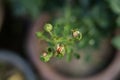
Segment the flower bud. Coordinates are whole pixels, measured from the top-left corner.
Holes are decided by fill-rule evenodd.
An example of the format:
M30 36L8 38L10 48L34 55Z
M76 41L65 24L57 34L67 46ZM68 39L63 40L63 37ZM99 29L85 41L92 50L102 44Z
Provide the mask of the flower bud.
M51 24L45 24L45 26L44 27L47 32L48 32L52 31L53 27Z
M64 45L60 44L57 44L57 45L56 49L57 53L64 53L65 51Z
M73 33L73 37L78 37L80 33L79 31L74 31Z
M42 55L41 57L40 55L40 60L44 62L46 62L50 61L50 60L52 56L52 54L44 52Z
M81 35L80 31L76 30L77 31L73 31L72 36L73 34L73 37L79 40L83 39L82 38L82 33Z
M43 54L44 57L48 55L47 54L45 51Z

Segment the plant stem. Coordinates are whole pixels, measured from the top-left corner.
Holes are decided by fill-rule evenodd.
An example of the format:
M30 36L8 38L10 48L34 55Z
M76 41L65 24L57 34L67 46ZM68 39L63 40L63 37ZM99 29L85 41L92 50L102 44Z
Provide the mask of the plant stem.
M66 5L64 6L66 6L64 10L64 14L66 23L68 26L70 18L71 14L71 2L70 4L71 0L66 0Z

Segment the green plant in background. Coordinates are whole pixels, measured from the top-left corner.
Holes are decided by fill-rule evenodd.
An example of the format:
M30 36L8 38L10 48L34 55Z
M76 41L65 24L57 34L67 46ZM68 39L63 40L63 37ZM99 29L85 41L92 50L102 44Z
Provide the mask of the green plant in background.
M27 0L7 0L7 3L8 1L11 5L11 9L12 7L13 14L19 16L20 15L27 14L31 16L33 20L34 19L37 17L38 17L39 13L40 15L40 10L41 10L44 4L44 0L29 0L31 1Z
M120 0L107 0L107 2L108 2L111 9L116 15L117 13L116 22L115 20L116 25L118 28L119 30L120 26ZM120 49L120 36L117 36L113 38L112 43L117 49Z
M32 19L34 20L39 16L41 12L47 10L47 11L51 11L62 5L63 4L59 4L60 0L58 3L58 0L6 0L6 1L10 6L12 10L13 15L16 16L27 15Z
M26 0L10 0L9 2L14 5L11 5L14 10L13 12L18 15L25 14L27 13L32 16L33 19L36 19L39 15L41 10L54 10L58 9L58 4L59 6L59 8L62 13L60 16L54 18L51 22L55 26L49 25L51 24L45 24L49 27L45 28L45 32L39 32L35 33L40 37L38 38L43 39L49 43L52 48L51 47L46 51L44 56L46 56L45 61L49 61L50 58L54 56L55 49L55 45L57 48L57 44L60 47L62 47L63 51L66 50L66 45L62 43L61 37L67 40L69 40L65 38L67 37L71 34L75 32L76 33L78 34L83 33L81 34L85 37L79 41L81 42L74 41L72 42L76 42L73 44L69 43L69 45L70 52L67 48L69 54L67 55L67 59L69 60L73 54L71 56L71 53L76 53L80 50L79 49L85 48L89 46L94 48L98 48L101 38L107 37L111 37L113 30L117 27L115 27L117 23L118 28L120 25L120 21L119 23L120 17L120 5L119 7L120 0L105 0L110 4L108 5L105 1L101 0L98 3L97 0L93 0L96 1L94 5L92 2L92 0L65 0L66 2L64 6L63 3L65 2L57 2L62 0L30 0L32 1ZM117 44L119 40L119 37L115 37L112 42L114 46L116 46L118 49L119 44ZM52 41L53 36L55 37L57 36L59 42L59 36L61 41L61 42L56 44L54 43L54 47L52 42L54 42L55 42L54 38ZM114 16L113 12L117 14L116 21L114 21L114 19L116 15ZM46 32L50 35L51 37L49 41L49 36L46 36ZM53 51L53 52L48 55L48 51ZM78 57L80 56L76 54L74 56ZM71 47L70 46L76 46L75 48ZM109 6L110 7L112 11L109 10ZM72 36L73 39L76 37ZM72 52L73 50L77 52ZM69 2L72 1L73 1L73 3ZM46 31L48 30L50 30L51 31ZM79 40L78 38L75 39ZM41 59L44 60L44 58ZM46 55L47 52L47 57ZM50 26L52 26L51 28ZM41 36L42 34L42 38ZM61 56L60 54L59 56ZM63 57L63 54L62 55Z
M45 25L45 30L50 34L51 38L46 38L45 33L38 32L36 33L37 35L40 39L44 39L46 41L50 44L50 49L49 47L45 53L44 51L42 57L41 55L41 60L45 61L46 62L50 60L53 56L56 56L60 58L64 56L64 53L66 53L67 60L71 60L72 56L74 56L77 58L79 58L80 57L78 53L80 49L85 48L86 48L89 46L96 49L97 48L98 48L100 44L99 44L101 39L106 37L110 37L115 27L114 28L112 23L111 25L112 20L114 16L110 16L113 14L108 10L107 11L106 3L102 2L100 2L92 6L90 10L88 9L89 5L87 5L83 7L80 6L80 4L72 6L69 0L67 0L65 5L61 12L63 12L61 16L58 17L53 19L53 24L55 24L53 28L52 25L48 24ZM56 52L59 48L60 46L60 50L64 50L63 51L61 54L57 54ZM69 35L71 34L73 35L71 39L69 39ZM81 38L81 32L84 37L83 38L82 40ZM79 34L78 38L75 37L76 34ZM48 26L50 27L46 27L46 25ZM86 59L90 59L90 57L89 58ZM90 0L85 0L88 1ZM88 3L90 3L89 1ZM71 32L72 30L72 34ZM49 37L48 35L47 37ZM92 55L88 55L90 56ZM76 41L77 40L79 41ZM56 54L58 55L55 55Z
M114 39L113 37L112 44L118 49L120 49L120 35L118 37L117 35Z
M77 0L72 2L76 2L75 5L71 5L70 1L72 1L73 0L66 0L60 3L60 0L30 0L32 1L26 0L7 0L11 5L13 9L13 12L17 15L28 14L34 19L36 19L39 15L42 10L46 9L47 11L50 10L54 9L55 11L58 7L59 6L61 10L62 8L63 15L53 21L54 23L52 24L57 24L62 26L66 24L67 25L71 25L71 27L75 26L79 27L80 31L83 33L84 37L84 38L81 42L79 46L83 47L83 48L89 45L90 46L97 47L98 44L99 46L99 41L101 37L111 34L112 30L114 29L113 26L114 21L112 21L114 16L111 13L108 9L110 7L115 14L116 12L117 16L116 23L119 28L120 24L120 4L120 0L106 0L106 2L101 0L98 4L97 1L98 0L93 0L97 3L93 4L92 3L92 0ZM62 4L66 1L66 4L64 5ZM59 30L59 28L57 32L61 32ZM109 4L109 5L106 3L107 1ZM92 5L91 7L91 3ZM104 33L106 34L103 34Z
M44 51L42 56L40 56L40 59L44 62L48 62L53 56L61 59L62 58L66 55L67 62L68 61L70 61L71 60L73 56L77 58L78 60L80 57L81 56L77 53L76 49L79 47L75 44L80 43L80 41L82 38L82 33L81 33L79 28L77 27L73 27L76 25L72 25L72 23L75 24L75 23L72 22L71 24L70 17L71 19L71 10L69 2L69 0L67 0L66 5L65 3L65 8L62 9L64 10L63 13L64 13L63 16L64 17L60 17L56 19L58 20L53 20L53 24L55 24L53 27L51 24L47 24L44 26L44 30L48 33L50 34L48 35L47 37L45 33L46 32L38 32L36 33L37 37L46 41L49 43L49 46L47 50L46 51L45 53ZM49 36L49 35L50 35L50 39Z
M65 54L67 55L67 59L68 61L72 59L71 58L72 56L70 55L75 55L76 58L80 58L80 57L79 55L75 53L74 49L76 46L74 45L82 39L82 35L80 31L78 29L74 29L68 30L69 27L66 27L68 31L69 34L70 32L69 36L67 33L67 36L65 32L64 34L65 30L65 26L62 28L64 28L61 32L59 36L55 31L56 31L56 27L58 29L60 28L57 26L53 26L50 24L45 24L44 29L46 31L40 32L36 32L36 36L39 38L44 40L48 42L49 46L46 51L45 53L44 51L40 57L40 59L44 62L48 62L52 57L56 57L61 59L62 58L63 58ZM50 35L45 34L47 33Z

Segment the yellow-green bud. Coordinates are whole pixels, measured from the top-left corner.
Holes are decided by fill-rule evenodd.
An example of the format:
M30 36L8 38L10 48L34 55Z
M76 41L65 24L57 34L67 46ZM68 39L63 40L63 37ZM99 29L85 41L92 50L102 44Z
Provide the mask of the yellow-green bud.
M51 24L45 24L44 29L48 32L52 31L53 27Z

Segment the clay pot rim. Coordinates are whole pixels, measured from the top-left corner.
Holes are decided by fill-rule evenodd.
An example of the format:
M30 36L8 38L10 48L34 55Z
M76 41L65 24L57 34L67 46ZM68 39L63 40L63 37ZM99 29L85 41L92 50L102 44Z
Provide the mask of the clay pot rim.
M96 75L94 75L90 77L81 78L77 78L71 79L73 78L64 77L60 75L53 71L52 71L46 67L46 64L42 63L39 59L39 55L38 58L35 58L38 56L36 56L33 54L34 52L33 48L35 47L31 47L34 40L33 41L34 35L32 33L28 33L28 38L26 40L26 47L27 53L31 60L34 64L39 72L41 73L38 73L44 77L44 78L48 78L48 80L112 80L115 76L116 75L119 73L120 69L120 64L118 64L120 60L120 51L117 51L116 56L115 54L115 58L108 67L108 68L101 72ZM40 24L42 24L39 26L43 26L42 25L50 20L50 14L46 13L43 13L38 19L37 21L36 19L34 26L33 24L30 30L30 32L36 33L34 32L39 28L34 27L36 26ZM43 20L45 21L42 21ZM33 37L30 37L31 36Z

